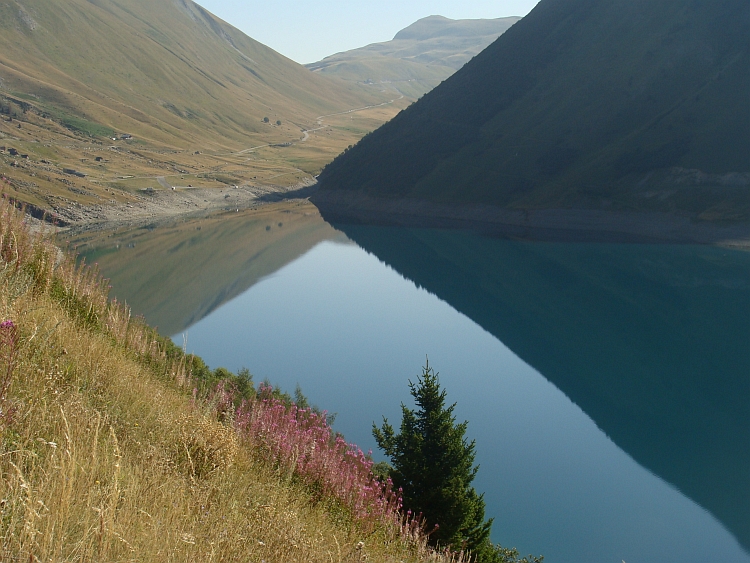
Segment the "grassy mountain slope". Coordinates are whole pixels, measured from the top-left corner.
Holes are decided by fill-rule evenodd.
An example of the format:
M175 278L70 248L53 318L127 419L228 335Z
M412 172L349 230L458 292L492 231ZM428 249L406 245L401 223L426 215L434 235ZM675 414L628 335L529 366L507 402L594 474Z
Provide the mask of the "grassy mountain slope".
M266 133L262 118L267 116L295 123L298 128L314 122L315 116L362 105L363 90L312 75L299 65L255 41L188 0L74 0L70 1L4 0L0 3L0 72L5 90L24 93L55 109L112 129L179 145L199 139L225 145L248 142L248 135Z
M132 192L148 187L162 189L172 182L179 186L219 187L225 184L290 185L309 181L339 152L397 112L396 104L378 107L372 124L354 126L354 120L318 119L357 108L376 106L393 98L374 89L315 74L248 37L189 0L0 0L0 173L10 181L9 194L42 209L53 210L72 205L133 201ZM89 175L82 180L64 171L73 170Z
M393 199L407 198L446 204L482 204L514 209L571 208L677 212L707 221L750 221L750 6L742 0L698 1L544 0L528 15L451 78L331 164L320 177L322 190L318 201L351 192L351 204L356 206L356 194Z
M520 18L514 17L478 20L454 20L438 16L430 16L419 20L401 31L391 41L373 44L327 57L321 61L305 65L315 72L331 75L350 81L379 85L384 88L392 88L407 97L417 98L435 87L495 40Z

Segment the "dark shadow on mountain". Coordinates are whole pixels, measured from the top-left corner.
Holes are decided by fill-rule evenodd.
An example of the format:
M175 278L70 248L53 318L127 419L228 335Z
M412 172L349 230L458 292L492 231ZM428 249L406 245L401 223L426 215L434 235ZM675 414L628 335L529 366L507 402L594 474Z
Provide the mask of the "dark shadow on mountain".
M750 253L706 246L544 243L490 239L469 232L339 225L349 238L421 287L435 294L498 338L581 407L610 438L640 464L674 486L716 516L747 550L750 546L750 404Z
M362 200L364 196L393 207L392 214L414 201L448 205L466 210L481 204L509 210L570 209L672 213L713 222L750 223L750 71L750 4L745 0L543 0L526 16L444 82L326 166L320 175L320 201L341 213L350 210L340 204L347 194ZM429 216L430 207L416 210Z

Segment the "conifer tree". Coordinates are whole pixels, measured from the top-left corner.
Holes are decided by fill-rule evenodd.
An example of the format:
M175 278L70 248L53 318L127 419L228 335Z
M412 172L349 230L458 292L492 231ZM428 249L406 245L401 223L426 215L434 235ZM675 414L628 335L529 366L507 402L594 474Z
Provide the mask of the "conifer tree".
M373 433L379 447L390 457L393 466L392 477L395 486L403 489L404 507L424 516L429 531L438 526L430 536L431 543L456 549L466 548L475 551L488 541L492 520L484 521L484 499L470 486L479 468L474 466L475 444L464 439L468 422L456 424L453 413L455 404L446 407L446 391L440 388L438 376L427 364L416 384L409 381L410 391L419 410L413 411L402 404L403 415L400 432L397 434L385 418L381 429L373 425Z
M541 562L541 558L518 559L518 552L514 549L506 549L492 543L490 537L492 519L485 521L485 506L483 495L478 495L471 484L480 467L474 465L476 443L465 438L468 422L457 423L453 414L456 404L446 406L446 391L440 388L438 376L427 362L416 383L409 381L410 391L418 408L414 411L402 404L402 422L398 435L385 417L381 429L373 423L373 434L379 447L391 460L391 477L395 486L402 489L404 508L423 516L433 545L471 552L473 561L480 563Z

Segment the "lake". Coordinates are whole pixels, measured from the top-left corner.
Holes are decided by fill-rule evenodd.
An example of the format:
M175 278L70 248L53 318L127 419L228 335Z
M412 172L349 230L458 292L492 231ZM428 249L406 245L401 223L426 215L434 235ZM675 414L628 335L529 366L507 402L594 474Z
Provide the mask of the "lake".
M311 402L336 414L335 429L365 450L376 448L370 429L384 417L398 426L401 402L411 405L408 388L428 358L456 407L457 420L468 420L480 468L474 487L485 494L488 516L494 518L493 540L527 553L544 554L546 562L750 561L750 253L714 247L523 242L489 238L466 232L326 224L309 203L293 202L166 225L77 237L78 251L112 280L113 294L213 367L249 368L256 381L266 380L291 392L298 383Z

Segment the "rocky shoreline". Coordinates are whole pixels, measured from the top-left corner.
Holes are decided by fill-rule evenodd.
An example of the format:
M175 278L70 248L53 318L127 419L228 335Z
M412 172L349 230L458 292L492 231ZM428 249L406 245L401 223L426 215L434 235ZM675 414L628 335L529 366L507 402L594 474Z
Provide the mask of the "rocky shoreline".
M55 216L61 219L60 231L68 231L72 234L168 221L180 216L193 217L221 211L239 210L288 199L310 199L327 222L417 227L470 229L487 235L541 241L706 244L750 250L750 223L721 223L698 220L688 214L607 210L603 209L552 209L518 210L478 204L443 204L413 199L385 199L338 190L320 191L316 183L307 183L288 188L277 186L242 186L219 189L192 188L172 190L160 190L137 196L134 202L87 206L76 205L55 209Z
M366 195L338 190L316 192L310 199L319 209L325 220L332 223L356 223L435 228L463 228L478 231L488 235L533 240L582 242L627 242L719 245L750 250L750 223L719 223L699 221L687 214L625 211L597 209L548 209L522 210L506 209L490 205L468 204L460 205L429 202L423 200L374 198Z
M54 209L54 216L60 219L59 230L77 234L89 231L95 231L157 223L168 221L180 216L191 217L222 211L240 210L288 199L307 197L314 184L304 183L292 187L270 186L243 186L220 188L179 188L175 190L155 190L148 192L141 192L133 202L85 206L77 204Z

